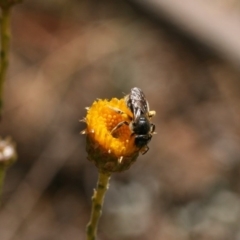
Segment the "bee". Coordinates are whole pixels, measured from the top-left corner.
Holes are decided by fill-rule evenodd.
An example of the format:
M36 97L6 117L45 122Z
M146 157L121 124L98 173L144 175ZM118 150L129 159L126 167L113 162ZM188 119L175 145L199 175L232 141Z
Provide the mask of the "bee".
M112 129L111 134L123 125L128 125L132 133L132 135L130 135L135 137L134 141L135 145L139 148L141 153L144 154L149 150L148 144L151 140L155 130L155 125L151 122L151 118L155 115L155 111L150 111L149 105L143 92L140 88L136 87L132 88L129 94L124 97L127 106L130 110L132 113L133 117L129 116L130 121L123 121L119 123ZM117 109L113 109L116 111L121 114L123 114L122 110Z

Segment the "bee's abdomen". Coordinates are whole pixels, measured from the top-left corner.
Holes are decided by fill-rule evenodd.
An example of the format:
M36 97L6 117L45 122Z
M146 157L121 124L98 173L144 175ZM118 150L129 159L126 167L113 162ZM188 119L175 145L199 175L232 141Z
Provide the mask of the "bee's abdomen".
M148 134L144 135L135 135L135 145L140 148L141 148L147 145L150 141L152 137L152 135Z

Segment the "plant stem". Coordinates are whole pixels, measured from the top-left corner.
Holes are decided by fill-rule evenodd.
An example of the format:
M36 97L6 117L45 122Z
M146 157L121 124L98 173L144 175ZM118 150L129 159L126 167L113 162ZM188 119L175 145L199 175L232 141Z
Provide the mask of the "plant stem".
M98 225L98 222L102 212L102 210L105 194L108 188L110 177L111 175L112 174L99 172L98 178L97 189L94 189L94 191L92 199L92 204L91 215L90 220L87 226L87 240L95 240L96 236L97 229Z
M0 21L1 25L0 28L1 42L1 52L0 56L1 60L0 67L0 119L2 115L3 103L3 98L4 84L6 76L8 65L9 52L10 40L10 15L11 7L2 7L2 13Z
M6 173L6 167L4 166L0 166L0 206L2 203L2 196L4 181Z

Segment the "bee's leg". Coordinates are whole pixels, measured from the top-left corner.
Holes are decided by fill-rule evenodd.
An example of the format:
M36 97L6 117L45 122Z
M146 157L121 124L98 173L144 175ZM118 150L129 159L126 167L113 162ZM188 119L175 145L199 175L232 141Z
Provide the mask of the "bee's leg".
M155 125L153 124L151 124L150 132L153 134L155 133Z
M152 111L154 110L148 112L149 119L150 118L151 118L156 115L156 111Z
M141 154L143 155L147 153L149 149L149 147L147 145L145 146L144 147L140 149Z
M108 107L119 114L124 114L124 112L119 109L114 107L108 106Z
M111 134L115 133L113 132L115 131L125 124L125 125L129 125L129 123L127 121L123 121L119 123L111 130Z
M133 118L126 113L117 108L110 106L108 106L108 107L117 113L123 115L124 114L129 120L130 122L132 119ZM129 123L124 123L127 125L129 125Z

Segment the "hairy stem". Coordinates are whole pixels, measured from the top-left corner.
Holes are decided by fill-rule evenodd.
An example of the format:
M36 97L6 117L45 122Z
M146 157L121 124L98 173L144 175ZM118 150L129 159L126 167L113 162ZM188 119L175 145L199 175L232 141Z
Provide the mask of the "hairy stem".
M98 223L100 217L102 212L102 210L105 194L108 188L110 177L111 176L109 173L105 173L99 172L98 178L97 189L94 189L94 191L92 199L92 204L91 215L90 220L87 226L87 240L95 240L97 231Z
M2 115L3 103L3 98L4 84L6 76L8 66L10 39L10 15L11 7L2 7L2 13L0 21L1 27L0 25L1 45L1 54L0 59L1 57L0 68L0 119Z

